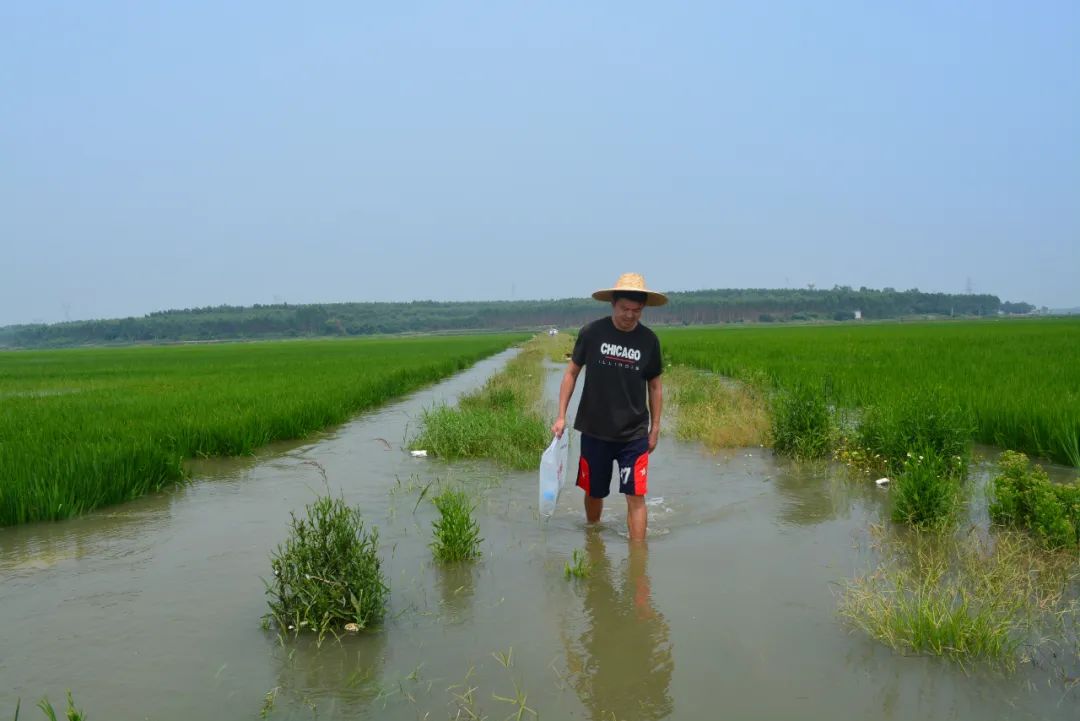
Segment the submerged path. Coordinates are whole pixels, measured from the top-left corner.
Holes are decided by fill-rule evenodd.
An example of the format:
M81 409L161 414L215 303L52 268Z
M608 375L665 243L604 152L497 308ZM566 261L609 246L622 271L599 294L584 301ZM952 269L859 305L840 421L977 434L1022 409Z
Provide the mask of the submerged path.
M613 496L599 532L587 532L577 489L567 488L551 521L537 523L536 473L506 473L486 463L448 464L410 457L402 448L424 408L476 388L513 354L509 351L304 444L277 445L253 458L204 462L190 485L71 521L0 529L0 719L22 698L24 714L43 693L57 703L67 688L93 719L250 719L265 708L269 719L452 718L463 708L499 719L516 712L513 698L546 718L625 719L877 718L896 719L1075 718L1078 700L1030 668L1011 677L965 672L938 659L904 658L842 627L835 614L835 582L866 566L865 528L879 517L884 493L823 466L813 469L776 461L767 450L743 449L712 455L665 435L650 465L650 539L645 553L630 553L625 536L625 503ZM324 491L322 469L333 492L362 507L368 522L378 526L391 587L391 611L382 630L316 647L304 640L280 643L258 623L266 608L261 577L269 573L269 552L287 535L289 515ZM431 504L416 499L432 481L462 482L476 493L484 557L475 564L442 569L430 561ZM568 582L562 569L574 549L583 549L594 567L587 579ZM553 399L562 366L549 364L545 394Z

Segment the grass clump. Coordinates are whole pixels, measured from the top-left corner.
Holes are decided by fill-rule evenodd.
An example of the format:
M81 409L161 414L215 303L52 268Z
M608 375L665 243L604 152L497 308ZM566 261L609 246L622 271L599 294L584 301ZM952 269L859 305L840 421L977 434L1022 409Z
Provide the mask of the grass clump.
M943 393L937 390L926 390L866 409L858 426L855 442L869 457L877 459L882 471L894 474L901 474L908 464L909 454L918 451L925 456L929 452L940 459L952 459L945 469L951 474L965 475L970 457L972 426L966 414Z
M571 560L567 561L564 568L564 575L567 580L574 578L582 579L588 576L591 570L591 565L584 550L580 549L575 549L572 553Z
M665 372L665 382L671 386L671 398L676 417L676 436L681 440L698 440L711 449L757 446L765 445L768 440L770 422L765 397L758 387L750 383L730 381L713 374L684 366L677 366Z
M335 634L349 623L363 629L380 621L385 610L388 591L378 555L378 528L365 529L359 508L347 506L342 499L323 496L307 506L305 516L301 518L292 513L291 534L272 556L273 581L267 584L270 612L267 618L276 623L280 630L297 633L308 631L316 633L320 642L327 633Z
M1030 540L1017 533L1000 533L988 538L973 533L960 536L939 531L919 532L886 538L879 529L877 536L882 561L875 571L848 581L842 593L839 614L855 627L898 651L941 656L962 664L978 661L1012 670L1025 649L1034 652L1041 644L1053 642L1054 630L1062 628L1062 617L1075 612L1075 605L1065 600L1065 593L1076 578L1076 566L1065 559L1042 553Z
M432 499L440 515L433 523L434 539L430 545L437 560L443 563L470 560L480 557L479 545L483 540L479 534L479 526L473 516L474 508L465 492L459 489L446 488Z
M541 362L549 354L569 347L570 338L564 335L552 336L542 335L530 340L504 370L494 376L479 391L461 397L457 407L440 406L423 412L420 434L409 444L412 449L424 449L443 459L490 458L509 468L521 470L538 469L540 456L550 441L550 422L545 419L540 403L544 373Z
M907 523L916 526L927 526L946 523L954 519L959 508L961 497L955 459L951 462L932 447L925 447L909 453L892 486L892 517L894 521Z
M991 518L998 524L1022 528L1028 531L1043 545L1050 548L1076 548L1080 542L1080 484L1054 484L1039 465L1032 465L1025 454L1006 450L998 460L999 473L993 481L993 499L989 508Z
M815 384L797 383L788 388L779 391L773 400L772 415L772 438L775 452L801 460L817 459L827 455L832 447L835 434L833 421L826 399L824 388Z

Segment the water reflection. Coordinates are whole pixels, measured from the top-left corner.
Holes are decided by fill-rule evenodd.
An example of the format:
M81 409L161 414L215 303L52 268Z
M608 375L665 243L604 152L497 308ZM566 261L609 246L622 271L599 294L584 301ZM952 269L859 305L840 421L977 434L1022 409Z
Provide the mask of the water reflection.
M447 565L441 564L437 565L437 583L444 612L448 614L450 622L458 622L470 617L475 587L474 566L470 563L456 563Z
M278 708L302 710L319 718L361 718L370 704L379 694L386 649L386 633L380 629L353 636L344 636L339 641L329 637L319 647L311 637L289 638L274 651L277 668L276 704Z
M615 573L600 532L591 528L586 537L586 551L591 567L590 573L584 580L584 629L576 640L566 628L563 637L572 684L594 721L616 719L627 721L661 719L671 714L673 705L669 690L674 665L669 627L664 617L653 605L647 565L648 549L645 543L631 543L629 555L619 574Z
M801 526L810 526L838 519L849 518L857 502L865 499L875 487L868 480L848 478L845 470L827 462L802 463L778 459L773 485L785 502L778 515L785 524Z

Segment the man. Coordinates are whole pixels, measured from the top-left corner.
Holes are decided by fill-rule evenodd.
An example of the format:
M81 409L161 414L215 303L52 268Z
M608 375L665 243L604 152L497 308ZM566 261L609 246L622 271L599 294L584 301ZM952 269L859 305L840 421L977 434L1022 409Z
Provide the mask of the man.
M646 534L647 516L645 500L649 454L655 449L659 436L662 405L662 361L660 345L656 335L640 322L643 307L664 305L668 301L664 295L647 289L642 275L627 272L619 278L614 287L596 291L591 297L611 304L611 315L590 323L581 329L560 387L559 412L551 431L560 438L565 429L567 408L581 370L587 369L574 426L582 435L577 485L585 491L584 504L588 523L600 521L604 498L609 495L612 463L617 460L619 468L619 489L626 497L630 540L643 540Z

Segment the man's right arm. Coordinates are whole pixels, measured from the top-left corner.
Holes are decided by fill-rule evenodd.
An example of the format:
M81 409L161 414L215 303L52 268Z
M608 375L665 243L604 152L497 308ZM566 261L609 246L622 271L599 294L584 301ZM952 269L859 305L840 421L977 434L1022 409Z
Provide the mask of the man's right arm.
M560 439L565 429L567 409L576 384L577 379L582 367L572 360L570 360L560 386L558 415L551 429L553 434Z

